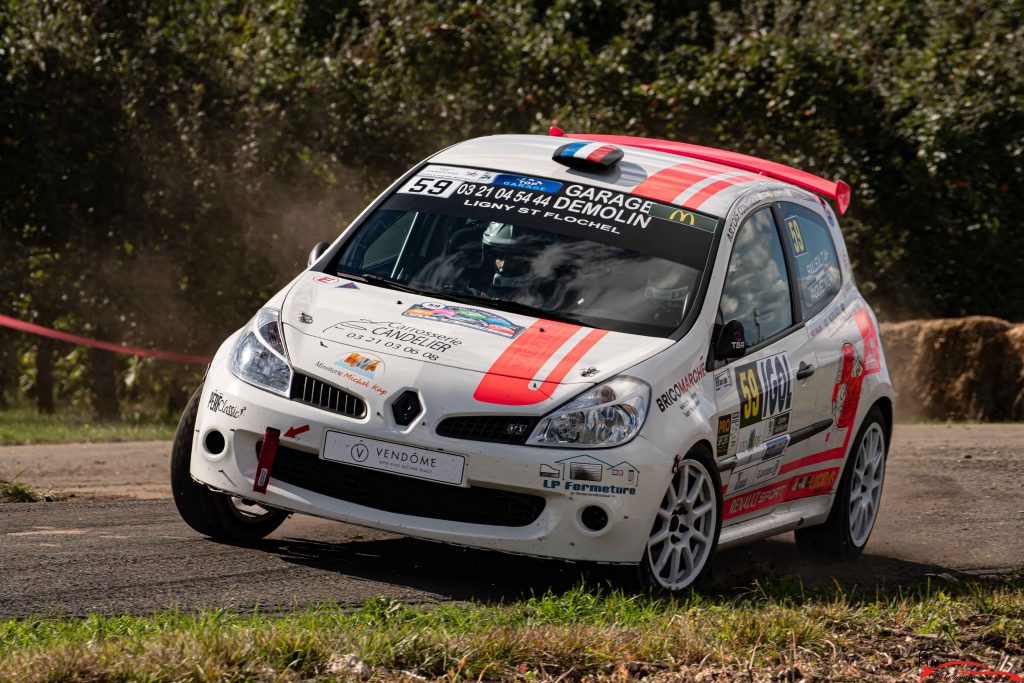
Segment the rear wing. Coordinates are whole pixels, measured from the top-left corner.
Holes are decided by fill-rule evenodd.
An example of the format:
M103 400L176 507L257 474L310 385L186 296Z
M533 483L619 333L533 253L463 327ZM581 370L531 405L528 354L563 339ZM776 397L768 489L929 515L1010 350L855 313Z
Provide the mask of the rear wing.
M842 180L830 181L798 169L778 163L743 154L692 144L648 138L616 135L567 134L553 125L549 133L554 136L561 136L615 145L628 146L709 161L755 173L791 184L835 200L840 216L845 213L850 203L851 193L849 185Z

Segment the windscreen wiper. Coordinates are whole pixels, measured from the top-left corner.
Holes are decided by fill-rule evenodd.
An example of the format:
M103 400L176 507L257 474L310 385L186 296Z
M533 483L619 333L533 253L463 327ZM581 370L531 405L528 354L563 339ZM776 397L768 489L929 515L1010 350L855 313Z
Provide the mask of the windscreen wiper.
M436 295L464 303L475 303L499 310L571 324L589 327L591 326L579 319L570 315L503 299L495 299L469 294L446 292L440 292Z
M423 295L428 295L432 293L416 289L379 275L367 273L358 274L341 271L337 271L338 276L364 283L373 284L386 288L411 293Z

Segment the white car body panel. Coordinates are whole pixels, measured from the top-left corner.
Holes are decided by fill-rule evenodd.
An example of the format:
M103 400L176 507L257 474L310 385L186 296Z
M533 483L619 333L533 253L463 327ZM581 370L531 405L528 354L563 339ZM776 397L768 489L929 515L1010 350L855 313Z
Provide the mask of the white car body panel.
M678 340L608 332L561 372L553 371L588 334L585 327L559 347L532 376L514 376L528 402L505 404L478 399L480 384L515 340L504 333L451 324L424 313L423 305L447 306L445 299L390 290L321 273L315 263L267 303L279 311L292 369L361 397L368 407L364 418L349 418L252 386L234 376L227 365L238 334L221 345L206 378L193 442L192 477L214 489L274 507L440 541L545 557L631 564L641 560L656 508L673 474L673 464L700 443L716 455L724 489L722 547L730 547L826 519L851 441L868 410L880 399L892 403L893 392L878 339L875 317L855 287L843 239L832 211L812 194L780 182L760 178L728 187L708 200L700 210L724 218L702 308L691 328ZM390 512L306 490L271 477L265 493L253 492L258 443L269 426L281 430L281 447L320 455L329 430L412 448L455 454L465 458L463 486L542 496L545 508L532 523L517 527L466 523ZM843 289L822 311L774 343L728 363L709 368L707 357L734 238L743 218L775 200L796 203L826 217L841 263ZM445 438L435 431L442 418L462 415L542 417L577 395L620 374L647 382L653 391L648 416L637 438L613 448L556 448ZM629 191L657 172L680 163L680 157L627 147L615 174L582 174L550 159L564 139L533 136L498 136L468 141L440 152L428 162L497 170ZM815 374L802 382L791 376L792 404L782 436L830 419L830 426L784 449L759 480L740 481L765 455L769 417L737 430L733 422L720 449L721 424L742 409L735 375L738 368L783 353L794 375L802 362L816 367ZM832 415L833 394L852 379L841 377L845 342L854 348L863 369L852 404ZM408 427L395 424L390 403L407 389L418 392L424 411ZM606 528L594 533L581 524L582 509L596 504L609 518ZM544 320L479 306L520 330L544 324ZM573 461L600 473L597 485L576 485L568 474ZM214 428L227 436L227 448L217 455L204 448L205 435ZM322 263L353 233L350 227L318 262ZM613 470L630 479L628 485L610 485ZM372 373L345 361L373 363ZM722 165L713 174L736 173Z

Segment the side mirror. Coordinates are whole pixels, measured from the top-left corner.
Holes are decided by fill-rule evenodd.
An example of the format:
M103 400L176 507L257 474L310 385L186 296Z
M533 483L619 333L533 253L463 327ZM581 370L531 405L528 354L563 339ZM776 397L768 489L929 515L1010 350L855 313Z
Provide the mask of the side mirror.
M330 245L326 242L320 241L312 249L309 254L307 262L307 266L310 266L317 261Z
M716 360L725 360L742 357L745 353L747 347L743 324L738 320L732 320L721 327L718 337L715 344L715 356Z

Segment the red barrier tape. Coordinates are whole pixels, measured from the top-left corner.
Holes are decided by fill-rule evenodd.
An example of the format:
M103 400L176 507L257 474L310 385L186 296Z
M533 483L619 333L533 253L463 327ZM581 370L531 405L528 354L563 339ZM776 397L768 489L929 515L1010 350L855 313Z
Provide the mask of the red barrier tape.
M174 362L205 365L212 361L211 357L173 353L164 351L138 348L125 346L118 344L91 339L29 323L0 314L0 326L57 340L99 349L142 357L149 357Z

